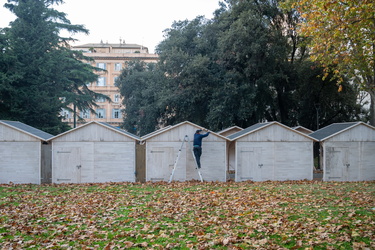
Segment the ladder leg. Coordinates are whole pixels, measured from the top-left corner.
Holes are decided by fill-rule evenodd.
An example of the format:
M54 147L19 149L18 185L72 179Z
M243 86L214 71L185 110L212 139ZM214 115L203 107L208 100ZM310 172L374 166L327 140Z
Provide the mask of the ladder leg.
M189 149L189 150L192 154L195 164L195 168L196 168L201 182L203 182L203 178L201 173L198 167L198 165L196 159L196 158L190 144L190 140L188 136L189 135L185 135L185 136L181 145L178 152L177 157L175 161L174 166L172 172L170 176L169 183L173 180L174 174L177 167L178 161L179 160L182 149L185 142L187 142Z
M181 145L178 152L177 157L175 161L174 166L172 172L170 176L169 183L173 180L173 178L180 156L183 146L184 145L186 136L185 136Z
M198 166L195 155L192 148L191 149L190 140L189 138L186 134L186 136L188 139L189 150L192 154L195 164L196 167L195 167L198 173L199 177L201 181L202 182L203 182L203 178L201 173L198 167Z
M201 182L203 182L203 178L199 169L197 167L197 169Z

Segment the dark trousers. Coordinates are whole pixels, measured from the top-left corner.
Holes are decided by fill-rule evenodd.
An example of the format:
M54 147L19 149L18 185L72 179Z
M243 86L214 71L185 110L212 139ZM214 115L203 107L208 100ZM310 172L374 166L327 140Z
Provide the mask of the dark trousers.
M200 167L201 169L200 158L202 154L202 149L203 148L194 146L193 150L195 158L196 158L196 161L199 169Z

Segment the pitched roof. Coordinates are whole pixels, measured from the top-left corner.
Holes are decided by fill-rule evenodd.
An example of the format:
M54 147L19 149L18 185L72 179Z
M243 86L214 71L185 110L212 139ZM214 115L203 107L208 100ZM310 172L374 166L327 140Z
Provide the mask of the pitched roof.
M310 134L314 132L314 131L309 129L302 126L295 126L297 127L292 127L293 129L306 133Z
M253 125L227 137L229 139L232 141L237 139L248 134L253 133L264 128L275 124L285 128L286 129L298 134L299 134L312 140L315 141L315 138L310 137L310 136L303 133L299 131L293 129L285 125L275 121L271 122L259 123Z
M153 137L153 135L158 134L159 134L163 131L168 129L172 127L172 125L168 125L168 126L161 128L143 136L142 135L142 140L143 140Z
M362 122L348 122L344 123L334 123L316 131L308 135L320 141L322 141L334 136L347 130L359 125L360 124L367 125L365 126L372 127Z
M91 121L79 127L77 127L65 132L51 138L48 140L53 140L58 137L60 137L64 135L72 132L82 128L91 124L97 124L101 126L106 127L118 133L122 134L131 138L135 140L140 140L140 137L137 136L119 128L112 126L104 122Z
M23 132L41 140L43 140L45 141L53 137L53 135L23 123L18 121L12 121L0 120L0 123L2 123L19 131Z
M220 131L216 132L219 134L222 134L228 131L233 130L242 130L244 129L238 126L232 126L230 127L229 127Z
M146 135L141 138L142 141L144 141L158 135L167 131L169 131L177 127L181 126L185 124L188 124L197 128L197 129L208 130L205 128L188 121L183 121L185 122L182 122L172 126L168 126L159 130L153 132ZM212 131L208 131L211 132L209 133L215 135L223 139L228 140L227 138L219 134Z
M266 122L268 123L258 123L251 126L240 131L229 136L227 137L232 140L233 140L242 136L246 134L252 133L253 132L266 126L268 126L272 123L270 122Z
M133 138L137 140L140 140L140 137L133 134L125 130L121 129L117 127L115 127L107 123L103 122L99 122L99 124L101 124L111 129L126 135Z

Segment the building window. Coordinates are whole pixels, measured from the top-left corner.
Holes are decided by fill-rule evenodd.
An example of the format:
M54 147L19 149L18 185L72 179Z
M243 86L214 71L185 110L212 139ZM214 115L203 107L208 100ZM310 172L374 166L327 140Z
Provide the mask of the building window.
M114 84L116 87L116 81L117 81L119 77L117 76L115 76L114 79Z
M104 69L105 71L106 67L106 63L97 63L97 68Z
M99 118L105 118L105 109L97 109L96 112L96 117Z
M115 66L115 71L121 71L122 69L122 64L120 63L115 63L114 68Z
M112 118L119 119L117 118L122 118L121 114L121 110L119 109L113 109L112 116Z
M84 119L89 119L90 117L90 111L89 110L85 110L80 112L80 117Z
M61 114L61 115L63 118L64 119L69 119L70 117L70 112L68 110L64 109L62 109Z
M106 86L106 77L98 77L97 84L97 86Z
M114 101L115 103L119 103L120 101L120 94L115 94L114 97Z
M104 97L99 97L95 100L97 101L95 102L102 103L106 101Z

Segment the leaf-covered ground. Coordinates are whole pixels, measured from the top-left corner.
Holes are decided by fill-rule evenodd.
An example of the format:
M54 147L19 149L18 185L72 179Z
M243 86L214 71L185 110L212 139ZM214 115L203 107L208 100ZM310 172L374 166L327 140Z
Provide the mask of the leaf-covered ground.
M375 182L340 183L330 182L302 181L304 182L283 182L201 183L197 182L149 183L88 184L76 185L0 185L0 249L120 249L126 248L163 249L306 249L375 249Z

